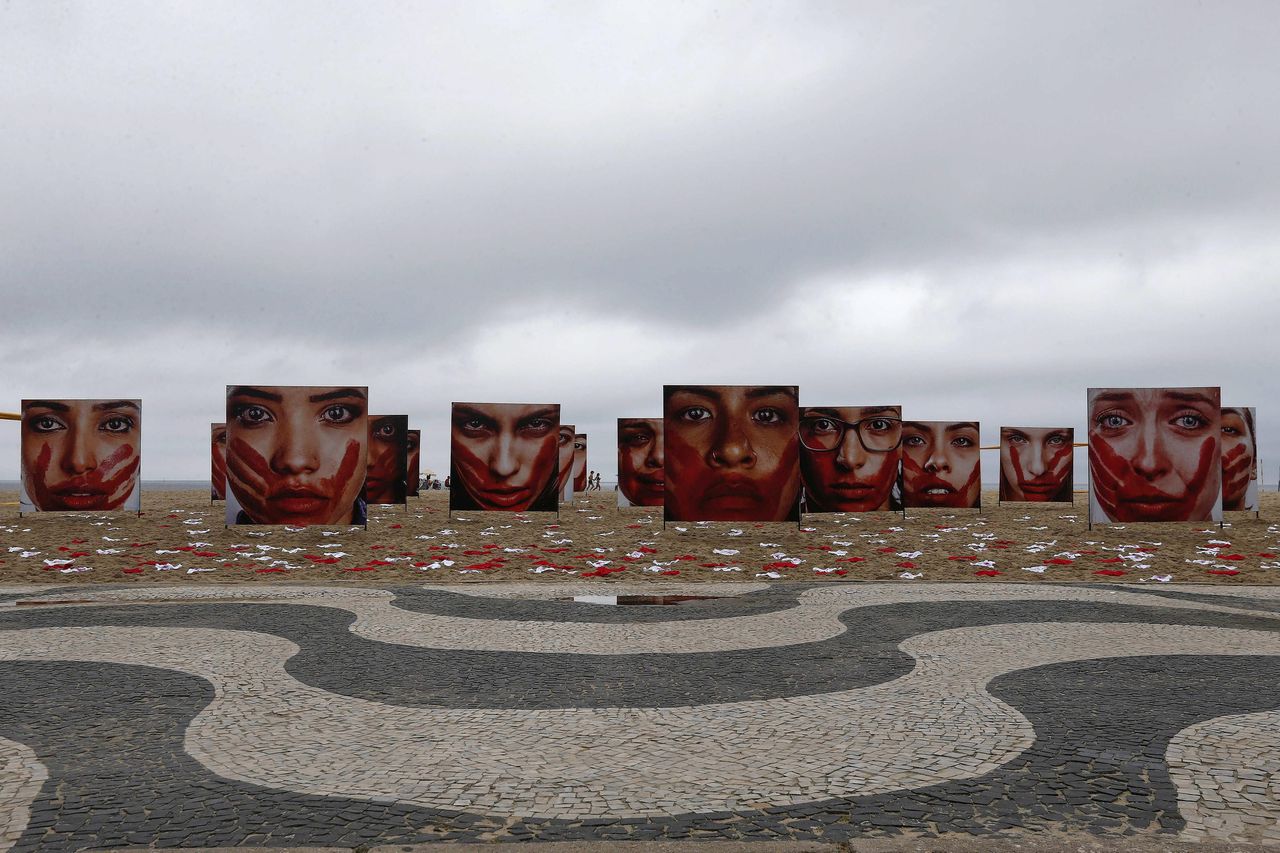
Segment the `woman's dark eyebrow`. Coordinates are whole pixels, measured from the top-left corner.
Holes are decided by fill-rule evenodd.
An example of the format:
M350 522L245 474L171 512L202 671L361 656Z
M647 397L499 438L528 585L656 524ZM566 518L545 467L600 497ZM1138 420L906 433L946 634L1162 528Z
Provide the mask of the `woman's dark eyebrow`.
M122 408L128 408L137 411L141 411L137 402L130 400L116 400L114 401L106 401L94 404L92 408L95 411L103 411Z
M676 393L681 392L703 397L709 400L718 402L722 399L722 395L718 388L706 386L664 386L664 399L668 399Z
M334 391L313 395L308 398L311 403L325 402L331 400L349 397L354 397L363 400L367 400L367 395L363 389L351 387L332 390Z
M887 413L900 417L901 406L897 405L890 405L888 406L868 406L860 407L861 411L861 417L867 417L873 415Z
M59 412L69 412L69 407L67 404L55 401L41 400L32 400L28 401L24 401L22 405L24 411L33 408L45 408Z
M558 431L559 412L558 407L547 407L523 416L519 419L519 424L524 424L532 420L540 418L553 419L557 422L557 429Z
M809 407L802 410L802 417L826 416L837 419L843 419L835 407Z
M228 397L246 397L274 402L282 402L283 398L282 395L265 391L253 386L232 386L228 392Z
M496 421L492 416L471 407L465 404L455 404L453 406L453 413L456 418L459 415L471 418L475 418L495 425Z
M966 429L971 429L978 430L979 426L978 422L954 422L945 427L945 432L960 431Z
M778 395L788 396L798 400L798 391L797 386L754 386L747 391L745 396L749 399L757 399L763 397Z

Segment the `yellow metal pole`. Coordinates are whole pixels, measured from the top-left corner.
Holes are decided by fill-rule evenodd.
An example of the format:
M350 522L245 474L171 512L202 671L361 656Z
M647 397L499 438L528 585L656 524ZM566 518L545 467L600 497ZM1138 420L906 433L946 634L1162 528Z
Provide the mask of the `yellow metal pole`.
M23 416L19 413L0 412L0 419L11 420L21 420Z

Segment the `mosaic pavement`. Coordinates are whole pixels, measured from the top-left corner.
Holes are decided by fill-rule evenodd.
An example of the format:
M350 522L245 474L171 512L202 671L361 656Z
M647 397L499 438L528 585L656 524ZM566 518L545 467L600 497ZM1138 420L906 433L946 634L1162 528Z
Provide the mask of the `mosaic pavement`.
M1280 841L1280 588L1029 585L698 584L695 592L723 597L673 606L615 607L557 599L602 587L533 584L465 587L104 587L0 588L0 849L54 851L133 846L364 846L445 840L780 839L829 842L898 835L987 835L1018 830L1195 840Z

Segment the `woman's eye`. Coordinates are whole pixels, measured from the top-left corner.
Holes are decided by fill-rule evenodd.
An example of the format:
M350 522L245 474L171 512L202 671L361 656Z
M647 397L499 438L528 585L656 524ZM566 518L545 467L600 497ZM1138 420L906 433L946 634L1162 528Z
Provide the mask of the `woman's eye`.
M107 419L101 424L100 429L107 432L118 433L129 432L133 427L133 420L122 416L115 416Z
M1131 424L1132 422L1123 416L1115 413L1107 413L1099 416L1096 421L1099 426L1105 429L1115 430Z
M912 447L920 447L926 444L924 437L917 435L908 435L903 440L904 445Z
M684 409L677 415L680 419L691 422L699 422L711 419L712 414L707 408L699 406L692 406Z
M1191 413L1187 413L1177 416L1174 420L1174 424L1183 429L1194 430L1208 425L1208 420L1199 414Z
M575 442L574 447L574 451L585 451L587 448L586 444L579 442Z
M892 423L886 419L876 418L867 422L867 428L874 432L886 432L892 429Z
M572 442L572 435L568 434L560 434L558 441L558 445L562 447L566 446Z
M1234 427L1225 426L1221 429L1223 434L1229 436L1236 437L1242 435L1241 431Z
M326 408L322 414L322 420L328 423L335 424L344 424L353 422L361 412L348 405L333 405Z
M394 424L381 424L375 430L375 436L379 438L386 439L393 438L396 434L396 429Z
M774 425L783 422L783 415L780 410L773 408L763 408L756 411L752 414L752 419L757 423L767 425Z
M232 416L241 423L250 426L261 424L273 420L270 412L261 406L249 404L236 407L233 411Z
M651 436L647 434L636 434L626 437L625 442L626 444L633 447L640 447L648 445L651 440Z
M974 439L964 436L958 436L952 440L952 445L956 447L971 447L975 445Z
M1052 446L1060 446L1066 443L1066 439L1065 436L1055 434L1048 438L1046 443Z
M56 418L49 416L41 416L33 419L30 423L32 430L39 433L46 433L66 429L65 425Z
M826 418L820 418L810 421L809 426L810 431L814 433L832 433L836 432L838 428L836 424L833 420Z
M539 417L530 419L521 424L520 429L521 432L528 435L544 435L554 428L559 428L548 418L543 418Z
M480 418L468 418L460 423L461 429L465 432L474 434L489 431L490 427L488 422Z

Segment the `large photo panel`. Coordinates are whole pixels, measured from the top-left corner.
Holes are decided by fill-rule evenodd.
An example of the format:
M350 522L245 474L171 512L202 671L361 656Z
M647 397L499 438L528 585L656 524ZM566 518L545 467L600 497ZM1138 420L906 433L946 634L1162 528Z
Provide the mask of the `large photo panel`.
M363 386L269 386L231 385L227 387L227 494L226 521L227 525L342 525L367 523L364 494L369 448L368 390Z
M21 401L21 485L19 507L21 512L59 511L92 512L119 510L140 511L141 401L136 399L38 399Z
M619 418L617 422L618 442L618 474L617 507L635 506L658 507L664 506L665 486L664 453L664 427L662 418Z
M901 496L898 491L899 469L902 456L902 428L901 405L849 406L809 407L801 409L799 425L800 459L803 487L803 511L807 513L864 512L902 509Z
M407 501L408 425L408 415L369 415L368 469L365 490L365 502L370 505L404 505Z
M572 500L574 491L572 476L574 468L574 460L576 425L560 423L557 443L558 453L557 494L560 501L567 502Z
M1089 520L1095 522L1218 521L1222 512L1221 419L1219 387L1188 387L1184 388L1092 388L1088 390Z
M574 492L586 492L588 485L588 470L587 466L588 438L587 434L575 433L574 440L572 471L572 487Z
M1073 497L1074 428L1000 427L1000 475L999 494L1001 502L1071 502Z
M903 423L902 490L903 505L907 508L981 508L981 494L980 428L977 421L908 421Z
M560 404L464 403L454 402L451 415L451 475L450 510L509 511L556 511L558 507Z
M408 496L420 496L420 482L421 478L420 457L421 430L411 429L407 431L407 452L405 474Z
M1224 407L1221 411L1221 454L1223 511L1258 511L1260 474L1256 430L1256 413L1253 407Z
M227 427L225 423L211 423L210 427L211 447L211 500L216 501L225 500L226 492L226 457Z
M665 488L664 513L667 521L725 521L770 522L799 520L800 483L798 426L798 386L732 386L664 385Z

